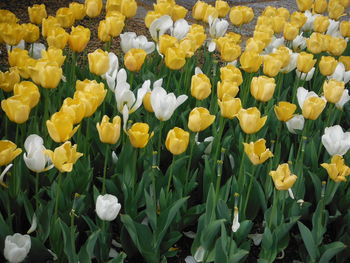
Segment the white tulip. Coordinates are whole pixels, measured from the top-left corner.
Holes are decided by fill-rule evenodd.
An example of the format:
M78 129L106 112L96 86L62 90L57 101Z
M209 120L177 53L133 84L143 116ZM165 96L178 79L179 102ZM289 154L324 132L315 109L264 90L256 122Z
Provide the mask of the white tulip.
M173 26L173 21L169 15L166 15L154 20L151 24L149 29L150 33L151 36L154 41L158 42L161 35L165 34L166 31L170 30Z
M345 155L350 148L350 132L345 132L345 133L340 125L334 125L336 126L327 127L325 128L325 132L321 139L323 145L331 156L338 155Z
M195 253L194 258L196 262L202 262L204 258L205 252L206 252L204 248L205 247L199 246L201 247L198 247Z
M6 236L5 241L4 253L4 257L11 263L17 263L21 262L25 259L29 252L31 247L31 239L29 235L24 235L17 233L15 233L15 234L11 236L11 235Z
M101 220L108 221L113 221L117 216L118 215L121 208L121 204L118 202L118 198L115 196L110 194L106 194L104 195L100 195L97 197L96 204L96 212L98 216Z
M309 92L309 91L302 87L299 87L297 90L297 95L298 103L301 109L302 109L304 104L305 100L311 97L318 97L318 95L314 92L313 91ZM322 98L324 99L323 96Z
M189 256L188 255L185 259L185 263L197 263L197 261L193 258L195 257Z
M190 27L187 21L183 19L180 19L175 22L173 27L170 28L171 34L171 35L179 40L182 40L187 34L190 28Z
M318 14L314 15L308 10L307 9L304 13L305 17L306 15L307 20L303 26L302 26L301 30L304 31L311 31L313 28L314 21L316 17L317 15L318 17Z
M108 53L109 59L109 67L108 71L104 74L103 73L102 78L106 79L107 84L110 90L114 92L116 85L118 71L119 67L119 63L117 55L112 52L110 52Z
M297 61L298 53L294 53L291 51L290 50L291 55L290 57L290 61L288 65L280 70L280 72L284 73L288 73L292 71L296 68L297 64Z
M29 135L25 141L24 146L26 151L27 152L23 154L23 158L26 165L31 171L38 173L46 171L52 168L53 168L53 166L50 159L44 152L46 149L43 144L43 139L39 136L35 134L31 134L33 135Z
M344 104L348 102L349 100L350 102L349 90L347 89L346 88L343 92L343 93L340 100L335 104L338 109L343 109Z
M180 95L177 99L173 92L168 94L167 93L162 87L157 86L153 90L151 94L151 104L154 111L155 115L159 120L164 121L170 119L176 108L180 106L181 104L187 100L188 96L184 95Z
M34 43L30 45L29 50L29 55L33 56L31 57L35 59L40 59L42 57L41 52L42 54L42 50L46 50L46 46L44 44L40 43Z
M14 46L9 46L11 45L6 44L7 51L9 52L9 51L14 49L17 48L24 50L25 48L25 41L23 40L21 40L18 45Z
M303 50L305 49L307 45L306 43L306 39L302 36L304 34L301 34L297 36L292 42L293 51L294 50Z
M211 16L210 15L208 19L209 25L209 33L212 40L209 42L208 46L208 50L209 52L213 52L215 50L216 46L214 39L224 36L228 28L229 24L225 19L222 19L214 18Z
M126 53L132 48L143 49L148 54L152 53L155 49L155 45L154 42L149 42L145 36L143 35L137 36L135 32L127 32L120 35L121 40L120 44L123 52Z
M239 219L239 212L237 207L234 207L234 216L232 225L231 229L234 233L237 232L240 226Z
M269 54L271 53L276 49L281 46L284 46L284 41L285 41L284 37L277 38L274 36L272 36L272 39L270 43L264 50L263 54Z
M341 22L337 21L334 20L330 19L329 19L330 24L329 25L327 29L327 30L326 34L329 35L336 37L338 37L340 35L339 28L339 23Z
M327 77L329 79L335 79L339 81L343 81L345 84L349 82L350 78L350 71L345 71L345 67L343 63L339 62L333 74L332 75Z
M286 124L288 131L294 134L296 134L296 130L303 130L304 126L305 120L303 116L304 115L295 115L295 116L286 122Z
M297 69L296 70L296 74L298 78L305 81L309 81L311 80L313 76L315 71L315 67L313 67L309 72L305 73L301 72Z

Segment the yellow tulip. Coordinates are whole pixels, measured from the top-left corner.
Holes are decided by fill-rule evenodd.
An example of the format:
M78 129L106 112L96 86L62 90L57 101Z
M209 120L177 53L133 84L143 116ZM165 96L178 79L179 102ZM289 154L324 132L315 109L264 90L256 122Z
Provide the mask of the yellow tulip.
M180 128L176 127L168 131L165 144L168 151L170 151L173 155L177 155L181 154L186 151L187 148L189 143L189 133Z
M13 67L8 71L4 72L1 72L0 70L0 88L6 92L11 92L13 89L15 84L19 83L20 81L20 76L17 69Z
M9 120L18 124L21 124L27 121L29 117L30 111L30 106L26 103L24 102L26 98L20 95L16 95L11 97L10 97L1 101L1 107L4 112L9 119Z
M189 38L193 41L195 42L196 50L203 45L204 41L206 40L206 36L205 31L203 26L196 24L192 24L188 33L187 36Z
M218 18L218 12L215 8L214 6L208 5L205 11L205 13L203 19L204 22L208 23L209 19L209 16L213 17L214 19L217 18Z
M127 131L131 145L136 148L143 148L148 144L149 140L153 137L154 133L154 132L149 133L149 125L146 123L134 123L131 128Z
M265 55L263 61L263 70L264 74L270 77L275 77L279 72L282 67L282 61L277 58L277 57L269 55Z
M151 93L149 90L145 95L143 99L143 105L146 110L151 113L154 112L154 111L151 104Z
M298 27L290 23L285 23L283 33L284 38L289 41L291 41L295 39L299 32L299 31Z
M192 10L192 14L193 18L199 20L203 20L203 19L205 15L207 7L208 9L208 4L203 1L197 1L193 7Z
M144 62L147 55L146 51L142 49L132 48L125 54L124 59L124 64L125 66L128 70L137 72L140 71L141 68Z
M104 115L101 122L96 124L96 127L98 131L99 137L101 142L111 144L115 144L118 140L120 136L121 120L120 116L115 116L113 119L112 123L109 122L110 118L106 115Z
M276 171L270 171L269 175L272 177L274 183L277 190L287 190L291 188L294 184L297 178L298 177L290 172L289 165L286 163L282 164L281 164L278 166Z
M236 26L240 26L243 24L249 23L254 17L254 13L252 9L252 8L245 6L235 6L233 7L232 7L230 12L229 15L230 20L232 24Z
M274 33L277 33L278 34L283 32L286 21L286 19L284 17L280 16L276 16L272 18L273 28Z
M227 94L231 96L231 97L235 97L238 93L239 92L239 88L236 82L226 81L220 82L220 80L217 84L217 95L219 100L222 100L224 94Z
M22 150L21 148L17 148L17 145L14 143L8 140L0 140L0 166L4 166L9 164L10 163L20 154L21 154Z
M174 37L167 34L165 34L159 37L159 49L160 53L164 55L165 54L167 49L171 47L175 47L178 42L178 40Z
M97 75L102 75L106 73L108 71L109 67L109 57L107 52L100 49L98 49L93 52L88 54L88 58L89 68L90 72L91 72Z
M281 67L283 68L288 66L290 62L291 58L290 51L290 49L284 46L279 46L271 55L273 56L282 62L282 66Z
M153 5L154 9L154 11L161 14L162 15L168 15L170 14L173 7L173 4L166 2L158 2L158 3Z
M253 77L250 88L251 93L254 98L259 101L266 102L270 100L273 96L276 87L275 80L274 78L269 78L265 76L261 76L257 77Z
M77 2L73 2L69 4L69 8L73 14L75 20L81 20L85 17L86 13L84 4L82 4Z
M342 55L345 50L347 46L347 41L345 39L333 37L332 40L332 41L327 50L328 51L333 55L335 56L339 56Z
M0 31L0 36L2 40L3 41L7 44L13 46L18 45L21 40L23 39L25 32L22 26L18 24L4 24L1 33Z
M162 16L162 14L155 11L148 11L144 19L145 24L147 28L149 28L153 21L157 19Z
M45 39L46 38L51 30L57 27L60 27L60 24L56 18L56 17L49 16L48 18L44 18L42 21L42 35Z
M226 37L220 37L216 42L218 46L222 60L227 62L231 62L235 60L240 56L241 52L241 47L237 44L236 44L232 41L229 39L224 38Z
M314 54L318 54L322 52L324 49L323 39L323 35L319 33L314 32L310 37L310 38L306 40L307 48L308 50Z
M338 64L337 60L334 57L330 56L322 56L322 57L319 63L319 69L322 75L327 76L329 76L333 74Z
M350 69L350 56L340 56L339 58L339 62L341 62L345 67L345 71L349 71Z
M201 73L195 75L193 75L191 81L191 95L197 99L200 100L206 99L211 93L211 85L210 80L205 74Z
M54 113L51 117L51 119L46 121L46 125L50 136L54 141L58 143L67 141L68 140L73 136L79 127L79 125L75 127L73 127L73 120L71 115L61 111Z
M307 19L306 15L302 12L298 12L296 11L292 13L290 17L290 21L292 25L294 25L298 28L300 28L306 23Z
M294 115L295 111L296 111L297 107L295 104L284 101L280 101L278 104L278 107L276 104L274 107L274 111L278 120L285 122L286 122L291 119Z
M266 140L264 139L260 139L255 142L245 143L244 144L244 150L247 155L254 166L255 165L256 165L264 163L265 161L273 156L272 152L268 149L266 147Z
M111 40L111 36L108 34L108 30L106 20L102 20L99 22L98 31L98 36L99 40L101 40L103 42L107 42Z
M299 10L303 12L312 8L313 4L313 0L296 0L297 5Z
M53 151L49 150L45 150L45 154L47 154L50 158L55 167L61 172L71 172L73 168L73 166L79 158L83 156L83 154L79 152L77 152L77 145L72 146L70 141L65 142L65 143L58 147Z
M337 103L341 98L345 89L345 83L342 81L338 81L334 79L330 79L330 80L324 82L323 87L324 96L328 102L333 103Z
M173 47L167 49L165 55L165 63L167 67L173 70L177 70L182 68L185 65L186 61L186 55L184 51L179 48L175 47Z
M230 10L230 8L229 4L225 1L220 0L216 0L215 5L215 7L218 12L219 17L226 17L226 16Z
M53 47L57 48L62 49L66 46L69 36L69 35L63 28L59 27L54 27L56 28L52 28L48 33L47 39L46 39L49 46L49 47Z
M238 86L242 84L243 83L243 79L241 71L236 67L232 65L228 65L224 67L221 67L220 70L220 77L222 81L224 81L235 82Z
M321 14L325 12L327 8L327 1L325 0L315 0L314 3L313 7L313 11L318 14Z
M329 3L328 8L328 15L331 19L338 20L342 15L343 17L344 13L345 9L343 5L337 1L333 1Z
M202 131L206 129L213 123L215 119L215 115L211 115L209 111L205 108L201 107L196 107L190 112L189 117L188 124L188 128L193 132L198 132Z
M267 119L267 115L261 118L261 114L259 110L255 107L250 107L252 108L245 109L241 109L238 113L237 117L239 121L241 129L247 134L252 134L257 132L264 126Z
M106 10L107 12L114 11L120 11L121 0L107 0L106 5Z
M274 33L273 29L271 27L267 26L263 25L265 26L260 26L254 30L253 36L254 38L263 42L265 47L272 41L272 37Z
M220 99L218 99L218 104L220 108L220 112L222 117L230 119L232 119L237 116L238 112L242 109L242 106L240 98L235 98L226 93L225 93L220 101Z
M330 22L328 17L320 15L321 16L316 16L315 21L314 19L313 27L314 31L318 32L319 33L324 33L328 29Z
M24 41L28 43L32 43L36 42L39 38L40 36L40 32L39 27L33 24L27 23L29 24L22 24L23 33L23 37Z
M313 55L305 52L300 52L297 59L297 68L300 72L307 73L313 68L316 62L316 59L313 59Z
M134 0L121 0L121 5L120 9L121 13L127 17L128 18L130 18L136 15L137 11L137 2Z
M37 68L39 77L39 84L44 88L52 89L56 88L61 80L63 72L61 67L60 67L54 62L45 62L47 63L43 63L42 67Z
M43 60L46 60L57 64L59 68L60 67L62 66L65 60L66 56L63 56L63 51L60 49L52 47L50 47L46 50L42 50L41 55Z
M63 8L59 8L56 12L56 18L57 20L63 28L67 28L71 27L74 23L75 21L75 17L71 9L66 7L61 7Z
M176 21L180 19L184 19L185 18L187 13L188 13L188 10L184 7L176 4L176 5L173 6L171 13L171 17L173 21Z
M326 105L326 100L322 98L318 97L310 97L305 100L305 101L302 108L302 114L304 117L304 118L312 120L316 120L318 117L322 112Z
M0 24L2 23L6 23L13 24L18 22L19 20L16 16L15 14L8 10L2 9L0 9Z
M349 167L345 165L343 157L339 155L334 155L331 160L331 163L322 163L321 166L326 169L329 176L332 180L338 183L338 182L342 182L346 181L346 178L349 174L350 176L350 169Z
M73 124L77 124L80 123L85 116L85 109L86 107L82 100L81 100L78 98L71 98L69 97L64 100L60 110L61 111L70 115L71 115L73 122Z
M47 17L47 14L45 5L43 4L37 5L39 4L35 4L31 7L28 7L28 12L31 23L39 25L42 23L42 19Z
M262 63L262 58L259 54L255 52L246 51L244 52L243 52L240 58L240 60L241 66L243 70L249 73L257 72L259 69Z
M282 16L283 17L287 20L289 19L290 15L290 13L288 9L283 7L280 7L279 9L278 7L276 11L278 16Z
M14 87L13 91L15 96L20 96L22 97L22 101L30 107L30 109L31 109L36 106L39 102L40 98L40 93L38 88L33 82L27 81L22 81L22 82L15 84Z
M181 40L177 46L185 52L185 57L188 58L192 57L193 56L195 51L196 51L196 42L192 40L192 39L187 36Z
M277 8L272 6L266 6L262 14L262 16L273 17L277 15Z
M69 42L70 49L76 52L82 52L86 47L90 39L90 37L91 33L89 28L86 28L82 26L78 26L76 27L72 27L72 29L68 39L68 44Z
M246 46L245 51L253 52L257 53L261 53L265 47L265 43L260 40L253 38L249 38L246 42Z
M102 10L103 5L102 0L85 0L85 7L86 13L90 18L94 18L99 16Z
M119 16L112 16L106 17L105 22L106 20L106 30L108 34L112 37L116 37L119 36L122 31L124 27L124 19L125 19L123 15Z

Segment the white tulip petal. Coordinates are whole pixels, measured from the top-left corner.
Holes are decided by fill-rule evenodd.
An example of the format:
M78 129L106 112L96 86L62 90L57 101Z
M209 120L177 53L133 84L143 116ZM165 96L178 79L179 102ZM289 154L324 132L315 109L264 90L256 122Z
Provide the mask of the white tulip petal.
M151 37L152 37L154 41L158 42L160 36L164 34L167 31L173 26L173 21L170 16L166 15L157 19L152 22L149 29Z
M346 102L347 103L349 100L350 102L349 90L347 89L346 88L343 92L343 93L340 100L335 104L338 109L342 109Z
M30 229L27 231L27 234L31 234L33 232L37 229L37 218L35 213L34 212L33 216Z
M179 40L181 40L186 36L188 32L190 27L187 21L183 19L180 19L176 21L172 30L172 36L173 36Z

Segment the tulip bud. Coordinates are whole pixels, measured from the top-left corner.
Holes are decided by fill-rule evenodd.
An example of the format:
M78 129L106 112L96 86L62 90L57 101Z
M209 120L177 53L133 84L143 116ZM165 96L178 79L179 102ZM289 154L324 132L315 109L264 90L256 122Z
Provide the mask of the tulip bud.
M9 261L11 263L16 263L24 261L24 260L28 254L31 248L31 239L29 235L22 235L18 233L15 233L15 234L11 236L11 235L6 236L5 240L4 255L5 259Z
M31 23L39 25L42 23L42 19L46 18L47 16L46 8L44 4L39 4L41 5L35 4L31 7L28 7L28 12Z
M313 27L314 31L318 32L319 33L325 33L328 28L330 24L328 17L319 15L321 16L316 16L315 21L314 19Z
M297 106L294 104L288 102L282 101L281 100L278 104L278 106L275 105L274 108L275 113L278 120L285 122L289 121L294 115L294 113L296 110Z
M19 20L16 16L15 14L8 10L2 9L0 9L0 24L2 23L6 23L13 24L18 22Z
M109 12L114 11L118 11L120 10L121 0L107 0L106 4L105 8L106 6L106 11Z
M88 59L90 72L91 72L97 75L102 75L106 73L108 71L109 67L109 58L108 53L100 49L98 49L93 52L88 54Z
M110 194L106 194L104 195L99 195L96 200L96 207L95 209L98 216L101 220L108 221L112 221L116 218L119 213L121 208L121 204L118 202L118 198L115 196Z
M147 55L146 51L142 49L132 48L125 54L124 59L124 64L127 69L131 71L136 71L136 72L140 71L141 68L144 62Z
M321 14L325 12L327 8L327 1L325 0L315 0L314 3L313 7L313 11L318 14Z
M72 27L72 29L68 39L68 44L69 42L70 49L76 52L82 52L86 47L90 39L90 37L91 33L89 28L86 28L82 26L78 26L76 27Z
M115 144L118 140L120 136L121 119L119 116L115 116L112 123L109 122L109 117L105 114L102 119L101 123L97 123L96 126L99 136L101 142L111 144Z
M19 83L20 81L20 76L17 69L12 67L9 71L3 72L0 71L0 88L6 92L11 92L13 89L15 84Z
M143 105L146 110L151 113L154 112L151 104L151 93L150 91L146 93L143 99Z
M225 118L232 119L237 116L238 112L242 109L242 106L240 98L235 98L226 93L225 93L220 101L220 99L218 99L218 102L220 109L221 116Z
M313 59L313 55L305 52L300 52L297 59L297 68L300 72L307 73L311 70L314 66L316 62L316 59Z
M322 112L326 105L326 100L322 98L316 97L310 97L305 100L305 101L302 108L302 112L303 116L307 119L314 120L316 120L318 117Z
M75 22L75 18L73 13L70 8L64 7L63 8L59 8L56 13L56 18L57 20L63 28L67 28L71 27L74 23Z
M261 114L259 110L255 107L250 108L246 109L241 109L238 113L237 119L238 117L240 125L240 126L243 131L247 134L252 134L257 132L264 126L267 119L267 115L261 118Z
M108 16L110 17L106 17L105 22L106 20L106 30L108 34L112 37L116 37L119 36L122 31L124 27L124 16Z
M322 56L322 57L319 63L319 69L320 71L323 76L329 76L333 74L338 64L337 60L333 57L329 56Z
M246 51L244 52L243 52L240 58L240 60L241 66L243 70L249 73L257 72L259 69L262 63L262 58L259 54L255 52Z
M61 111L61 112L54 113L51 117L51 119L46 121L46 125L50 136L54 141L58 143L67 141L68 140L73 136L79 127L79 125L73 128L73 120L71 115Z
M91 18L93 18L99 16L101 12L102 8L103 5L102 0L85 0L85 4L86 14Z
M297 178L298 177L290 172L289 165L286 163L282 164L281 164L278 166L276 171L270 171L269 175L272 177L274 183L277 190L287 190L291 188L295 182Z
M283 32L285 24L286 24L286 19L284 17L280 16L276 16L272 18L273 23L273 27L274 33L277 33L278 34Z
M72 2L69 4L69 8L73 14L75 20L81 20L85 17L86 13L84 4L83 4L76 2Z
M188 10L184 7L176 4L176 5L173 6L171 13L171 17L173 21L177 21L178 20L183 19L185 18L187 13L188 13Z
M136 15L137 9L137 4L135 0L121 0L121 6L120 10L122 14L126 16L128 18L130 18Z
M215 119L215 115L211 115L209 111L205 108L201 107L196 107L190 112L189 117L188 124L188 128L193 132L198 132L202 131L206 129L213 123Z
M176 127L168 131L165 144L168 151L170 151L173 155L177 155L181 154L186 151L187 148L189 143L189 133L180 128Z
M111 40L111 36L107 33L109 33L108 30L106 20L102 20L99 22L98 31L98 36L99 40L101 40L103 42L107 42Z
M266 55L263 60L263 70L264 74L270 77L275 77L279 72L282 67L282 63L281 60L280 60L275 57L270 55Z
M253 77L251 84L250 90L252 95L255 99L259 101L266 102L270 100L273 96L275 89L276 86L274 78L269 78L265 76L260 76L258 77Z
M297 5L299 10L303 12L312 8L313 4L313 0L296 0Z
M335 56L339 56L342 55L345 50L347 46L347 41L345 39L339 38L332 38L332 42L329 46L327 50L328 51L333 55Z
M15 84L14 87L13 92L14 90L14 95L21 96L21 100L31 108L35 107L38 103L40 99L40 93L38 87L33 83L29 81L22 81L22 82Z
M193 18L199 20L203 20L203 19L206 12L207 7L208 9L208 4L202 1L197 1L193 7L192 10L192 14Z
M24 102L24 97L19 95L15 96L13 96L8 98L1 101L1 107L2 109L6 114L10 121L20 124L25 122L28 120L30 112L30 106Z
M42 35L45 39L46 38L51 30L57 27L60 27L60 24L56 18L56 17L49 16L48 18L44 18L42 21Z
M244 144L244 152L246 153L253 165L256 165L264 163L265 161L273 156L272 152L267 148L266 147L266 140L264 139L260 139L255 142L245 143Z
M338 20L342 15L343 17L344 13L345 9L343 5L337 1L332 1L328 6L328 14L331 19Z
M291 24L295 26L300 29L307 21L307 18L305 14L304 13L295 11L291 14L290 19Z
M22 24L23 34L23 40L28 43L32 43L36 42L39 38L40 36L40 32L39 27L33 24Z
M52 29L48 32L47 40L46 38L49 47L53 47L57 48L62 49L66 46L69 36L69 34L62 28L60 27L56 27Z
M211 85L210 80L205 74L201 73L195 75L193 75L191 81L191 95L197 99L200 100L206 99L211 93Z
M290 23L285 23L284 29L283 31L283 35L286 40L290 41L294 40L297 36L299 32L299 28L294 25Z
M4 24L3 29L2 27L2 32L0 33L2 40L3 41L7 44L11 46L15 46L19 44L19 43L23 38L25 34L24 28L21 25L17 24Z
M233 41L227 40L224 39L226 38L219 38L217 41L217 42L222 60L227 62L231 62L235 60L240 56L241 52L241 47L237 44L233 43Z
M22 150L21 148L17 148L17 145L14 143L8 140L0 140L0 166L5 166L9 164L20 154L21 154Z
M215 7L218 12L219 17L226 17L226 16L230 10L230 6L229 5L226 1L218 0L215 3Z
M220 82L220 80L217 84L217 95L219 100L222 100L224 94L227 94L231 96L231 97L235 97L238 94L239 90L238 86L236 82L226 81Z
M228 65L224 67L221 67L220 70L220 77L222 81L235 82L238 86L242 84L243 83L243 79L241 71L236 67L232 65Z
M320 53L325 49L323 43L323 39L324 39L322 34L314 32L310 37L310 38L306 40L306 42L308 50L314 54L316 54Z
M324 95L327 101L331 103L336 103L341 99L345 86L344 82L335 80L336 79L332 79L327 81L325 81L323 85L323 89Z
M173 48L169 48L166 50L165 59L165 63L167 67L173 70L178 70L182 68L185 64L186 62L186 58L185 60L186 55L184 51L179 48L175 47L171 47Z
M143 148L148 144L149 140L153 137L154 133L154 132L149 133L149 125L146 123L134 123L131 128L127 131L131 145L136 148Z

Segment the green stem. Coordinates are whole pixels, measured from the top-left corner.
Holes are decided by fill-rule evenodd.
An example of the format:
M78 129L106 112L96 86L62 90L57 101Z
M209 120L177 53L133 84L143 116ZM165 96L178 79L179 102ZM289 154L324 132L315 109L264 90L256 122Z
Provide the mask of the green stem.
M39 202L39 198L38 194L39 190L39 182L40 176L39 178L40 174L38 173L36 173L35 184L35 197L36 211L38 210Z
M219 122L219 131L217 136L216 137L216 141L215 143L216 147L215 152L213 158L214 156L214 160L217 160L220 147L221 141L221 139L223 132L225 124L225 118L221 116L220 115Z
M253 181L254 178L256 173L254 172L256 172L256 168L257 168L255 164L253 167L252 173L250 177L249 186L248 184L248 189L244 204L243 209L244 217L247 218L246 213L247 206L249 201L251 189L252 189Z
M220 192L220 188L222 175L222 171L224 156L226 150L223 148L221 148L221 156L220 160L217 160L217 173L216 190L216 204L219 199Z
M110 150L110 148L108 144L106 144L105 155L104 167L103 172L103 181L102 194L105 194L106 192L106 185L105 187L106 181L107 167L109 154Z
M172 162L170 167L170 171L167 187L167 193L169 193L170 189L170 185L172 180L173 174L173 168L175 161L176 155L173 155Z
M186 176L185 185L187 185L188 178L190 170L192 158L193 150L195 141L194 143L194 140L193 135L191 132L190 145L190 151L189 160L188 162Z
M158 161L157 159L158 163L157 161L158 165L160 162L161 149L162 141L162 131L164 124L165 123L161 121L159 125L159 130L158 145L158 151L157 149L158 155Z
M58 184L56 186L56 193L55 208L54 213L56 220L58 216L58 214L59 199L61 184L62 178L62 174L60 171L58 174Z

